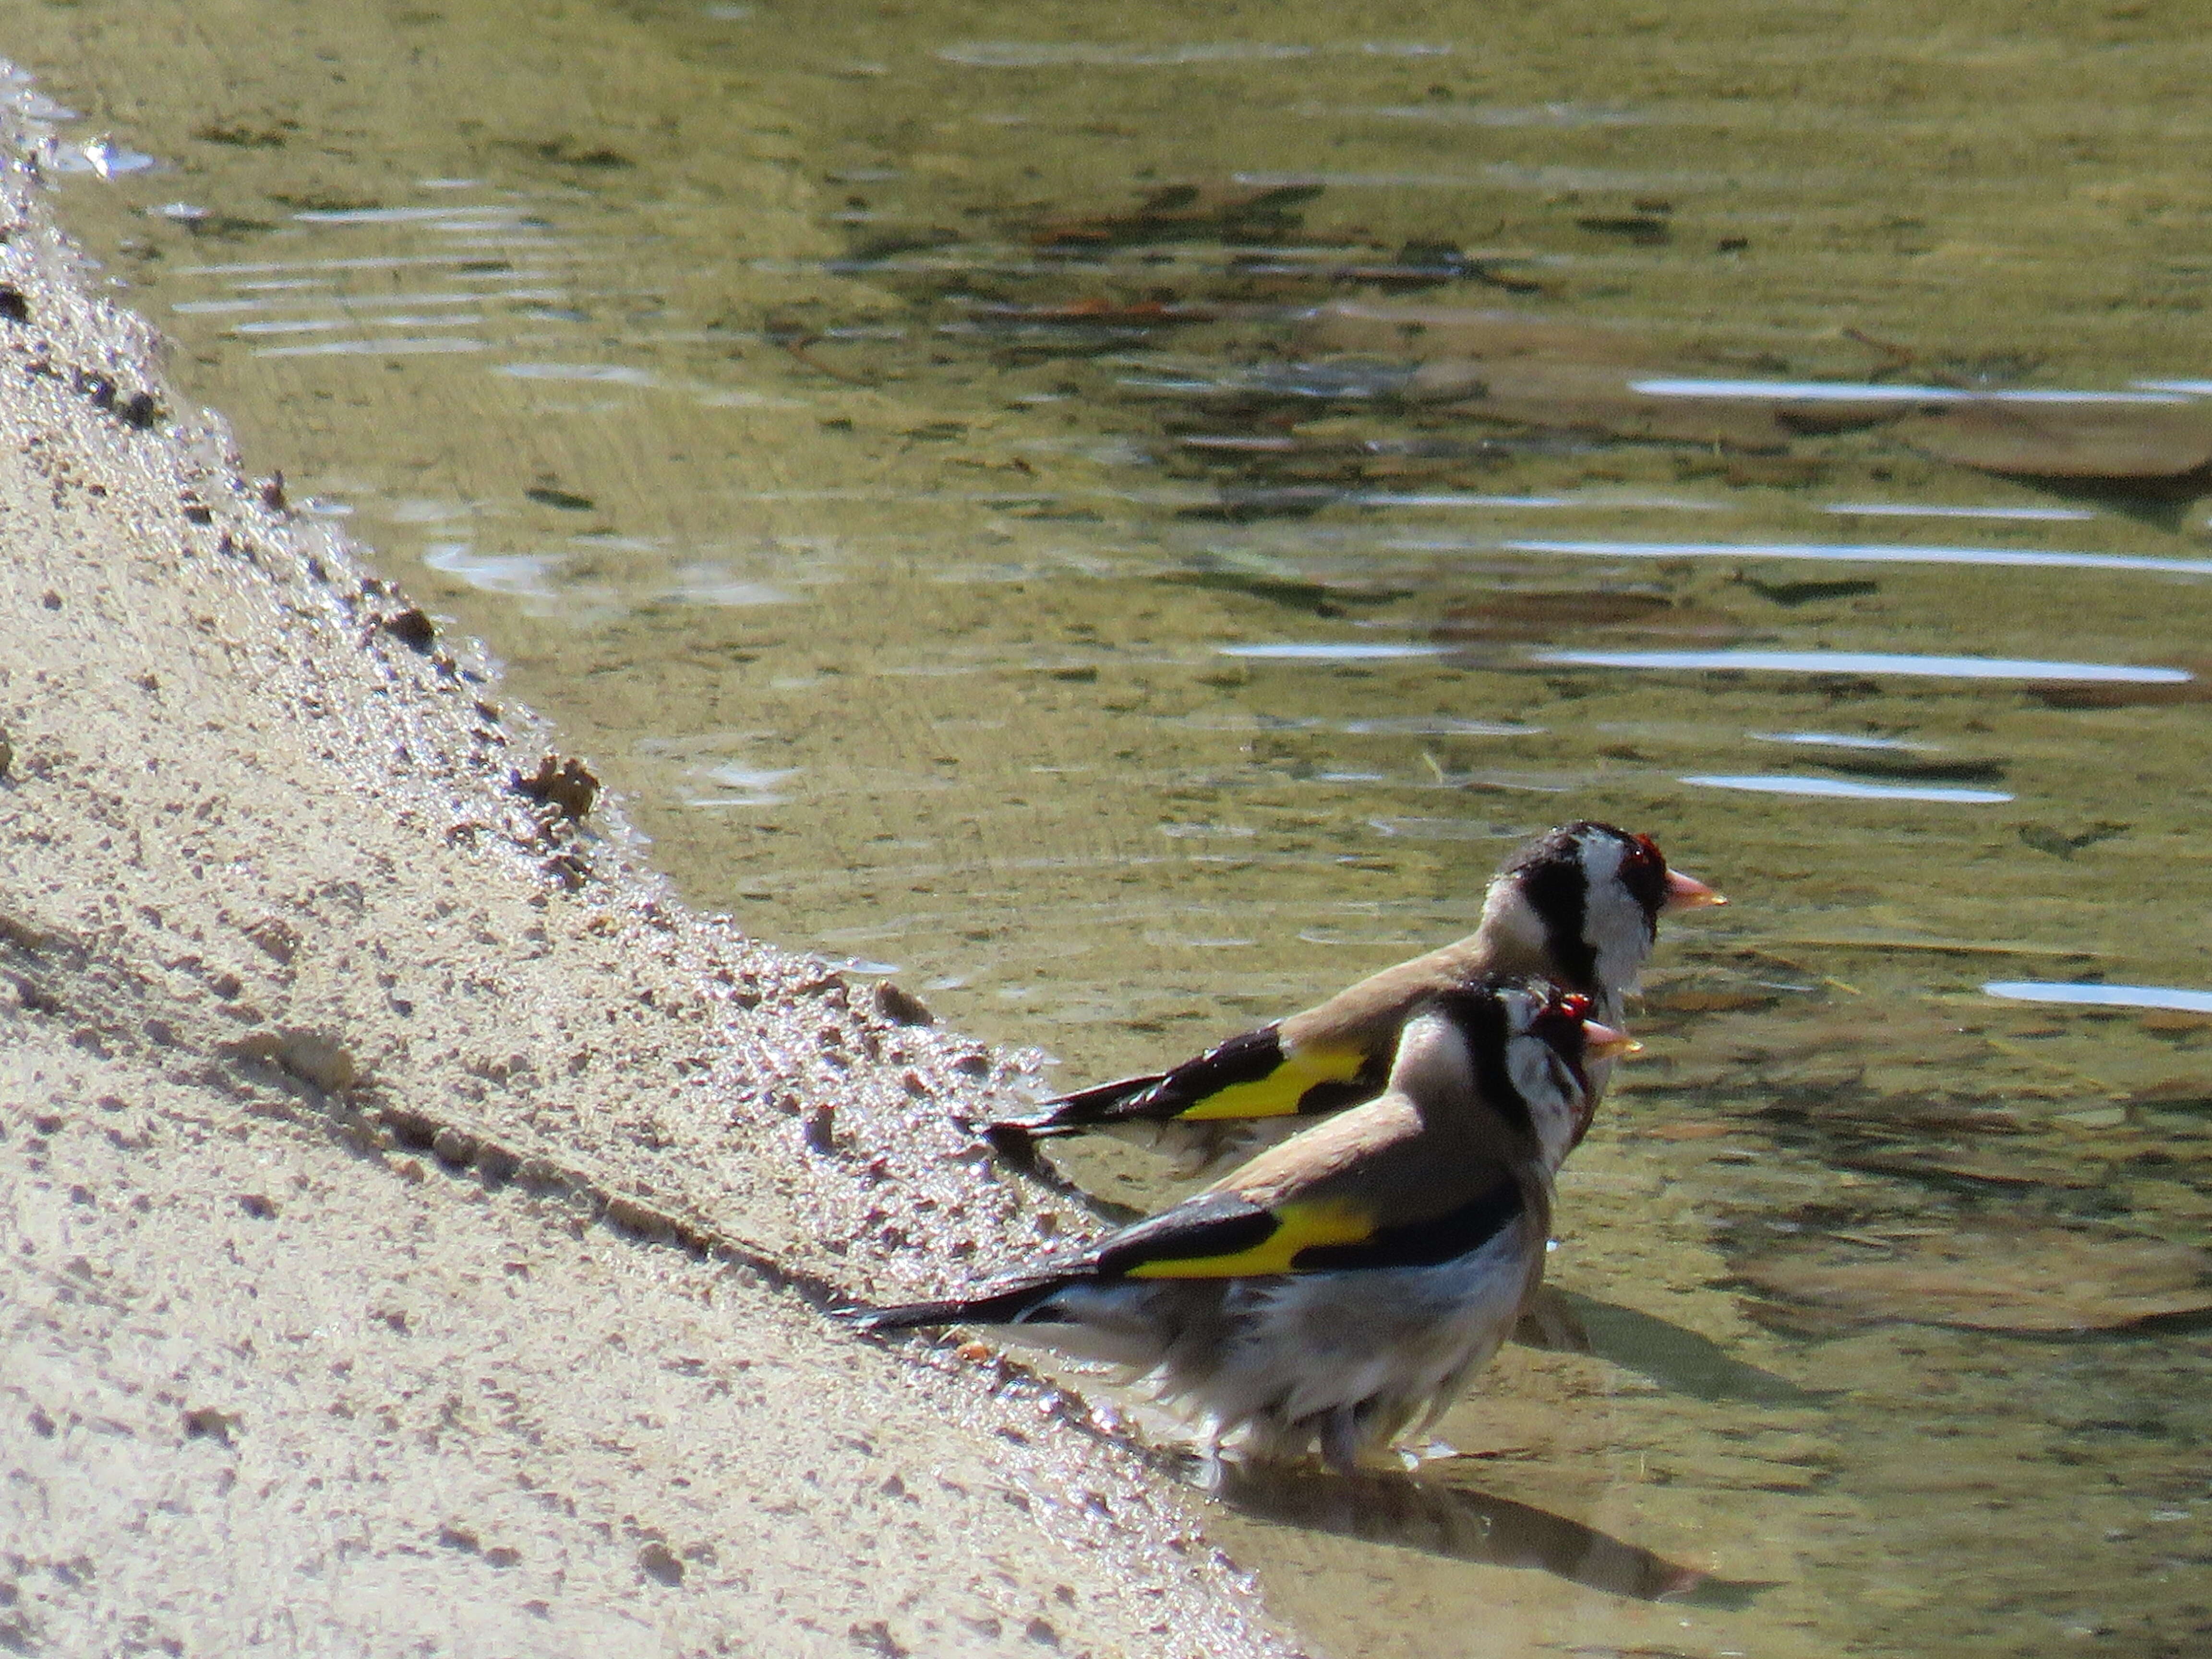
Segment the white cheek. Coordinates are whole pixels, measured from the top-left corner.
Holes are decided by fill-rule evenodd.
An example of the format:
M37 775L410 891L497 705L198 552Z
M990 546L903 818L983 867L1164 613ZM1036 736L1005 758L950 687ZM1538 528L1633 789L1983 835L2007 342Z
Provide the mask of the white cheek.
M1523 1036L1509 1043L1506 1070L1517 1092L1528 1105L1532 1126L1548 1164L1555 1167L1571 1146L1583 1103L1583 1093L1564 1063L1549 1046L1539 1039Z
M1586 936L1597 955L1597 977L1601 985L1625 994L1639 989L1642 969L1649 959L1654 941L1641 906L1623 889L1614 888L1613 902L1594 908L1586 927Z
M1584 847L1583 859L1588 885L1583 936L1596 955L1595 974L1601 988L1611 993L1631 993L1639 988L1641 971L1653 948L1652 929L1644 909L1620 878L1620 870L1627 849L1620 844L1609 840ZM1618 1011L1608 1006L1597 1011L1602 1018Z

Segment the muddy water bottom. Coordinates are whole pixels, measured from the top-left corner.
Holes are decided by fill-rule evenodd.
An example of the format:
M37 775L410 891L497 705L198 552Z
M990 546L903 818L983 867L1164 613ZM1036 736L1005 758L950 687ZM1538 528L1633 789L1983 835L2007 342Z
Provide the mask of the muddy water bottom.
M2186 1652L2206 1626L2204 1224L2212 1206L2205 1014L2170 994L2208 989L2203 730L2207 537L2191 480L2043 483L1960 465L1938 434L1876 422L1787 429L1723 403L1709 428L1587 393L1586 375L2153 397L2191 422L2202 356L2201 45L2148 15L2053 21L2001 7L1832 20L1705 6L1647 20L1559 7L1524 20L1278 9L1258 20L1148 7L1100 20L1065 9L471 8L467 14L95 4L24 12L0 45L83 118L57 129L63 210L121 290L175 336L179 389L223 409L304 510L337 514L606 775L692 902L902 985L965 1029L1050 1047L1071 1082L1140 1066L1300 1003L1470 924L1483 880L1515 839L1583 814L1644 827L1737 907L1666 936L1639 1028L1651 1049L1564 1178L1557 1306L1443 1429L1460 1455L1372 1490L1260 1482L1223 1521L1279 1604L1331 1651L1662 1651ZM1459 404L1520 398L1510 420L1407 392L1453 364L1439 338L1489 340ZM1107 1148L1072 1161L1107 1196L1156 1200L1158 1165ZM1984 989L2094 982L2148 994L2088 1006Z

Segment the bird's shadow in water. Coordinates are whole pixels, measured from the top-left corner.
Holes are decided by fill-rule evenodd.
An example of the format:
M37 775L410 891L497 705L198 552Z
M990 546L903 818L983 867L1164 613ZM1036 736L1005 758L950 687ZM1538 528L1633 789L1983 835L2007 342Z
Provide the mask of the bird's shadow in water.
M1734 1609L1745 1607L1766 1583L1718 1579L1576 1522L1522 1503L1437 1479L1379 1472L1341 1475L1304 1465L1224 1465L1215 1496L1226 1505L1255 1518L1473 1563L1542 1571L1579 1585L1632 1599Z
M1521 1345L1541 1350L1593 1354L1645 1376L1671 1392L1711 1401L1735 1401L1775 1406L1811 1406L1832 1397L1737 1358L1710 1338L1633 1309L1546 1285L1526 1309L1512 1339Z

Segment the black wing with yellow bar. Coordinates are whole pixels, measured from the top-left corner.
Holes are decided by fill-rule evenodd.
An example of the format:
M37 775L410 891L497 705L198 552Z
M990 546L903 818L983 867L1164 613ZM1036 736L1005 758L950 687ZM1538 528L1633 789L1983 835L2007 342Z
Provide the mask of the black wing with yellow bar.
M1306 1046L1285 1051L1276 1026L1270 1025L1241 1034L1164 1073L1133 1077L1060 1097L1042 1114L1002 1127L1017 1127L1033 1138L1045 1138L1127 1122L1180 1121L1194 1122L1287 1117L1330 1112L1371 1097L1385 1085L1390 1055L1352 1044Z
M1091 1255L1091 1277L1139 1279L1204 1279L1437 1266L1466 1255L1493 1238L1522 1212L1523 1197L1516 1183L1503 1178L1482 1194L1443 1216L1397 1224L1379 1220L1373 1206L1356 1197L1292 1199L1265 1210L1233 1194L1210 1194L1109 1237Z
M1355 1199L1291 1200L1270 1211L1231 1193L1206 1194L1116 1233L1079 1255L1058 1258L1011 1282L1003 1280L977 1297L881 1310L856 1310L848 1316L872 1329L959 1323L1012 1322L1036 1311L1054 1293L1072 1285L1127 1279L1200 1279L1438 1266L1468 1254L1496 1237L1523 1213L1522 1193L1510 1180L1501 1180L1490 1190L1443 1216L1412 1223L1380 1224L1366 1206Z

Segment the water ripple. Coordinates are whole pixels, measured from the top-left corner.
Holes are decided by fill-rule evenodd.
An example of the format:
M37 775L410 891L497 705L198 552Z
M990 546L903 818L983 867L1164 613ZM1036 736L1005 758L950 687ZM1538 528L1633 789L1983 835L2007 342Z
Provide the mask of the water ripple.
M514 362L500 365L495 373L515 379L591 382L644 387L658 386L657 378L647 370L626 365L543 362Z
M1874 784L1844 779L1785 775L1692 775L1679 780L1692 786L1796 796L1811 796L1856 799L1921 801L1950 804L2003 804L2015 798L2006 793L1942 787Z
M2050 522L2079 522L2094 520L2098 515L2091 509L2039 506L2016 505L1967 506L1911 503L1841 502L1824 504L1820 510L1825 514L1846 516L1919 517Z
M1447 653L1448 647L1413 642L1372 643L1348 642L1279 642L1216 647L1218 654L1241 659L1326 661L1381 660L1437 657Z
M383 225L419 223L441 227L461 222L471 228L509 228L528 222L526 211L520 208L478 205L447 207L422 207L305 210L293 213L292 219L302 223L335 225Z
M327 356L412 355L472 352L489 349L489 342L461 337L429 337L384 339L351 339L299 345L256 348L251 355L261 358Z
M2139 390L2122 392L2061 389L1972 390L1936 386L1816 381L1775 381L1662 377L1630 381L1630 389L1648 396L1787 401L1838 401L1885 403L1961 403L2179 404L2191 400L2178 392Z
M1847 734L1813 732L1747 732L1753 740L1809 746L1869 750L1934 750L1936 745L1864 734Z
M1510 539L1498 544L1508 551L1617 558L1669 559L1720 557L1849 563L1962 564L2005 568L2054 568L2212 575L2212 561L2055 550L1797 543L1676 543L1589 540Z
M2071 662L1853 652L1732 650L1618 652L1553 650L1533 653L1532 661L1547 665L1686 671L1751 671L1875 675L1888 674L1965 678L2020 678L2049 682L2171 684L2188 683L2195 676L2179 668Z
M1375 118L1433 124L1507 128L1535 127L1571 129L1651 125L1656 118L1646 112L1570 103L1548 103L1531 106L1474 104L1413 104L1342 107L1310 106L1297 112L1310 118Z
M966 67L1011 69L1072 67L1171 67L1196 64L1280 60L1311 57L1313 46L1237 41L1133 46L1080 42L988 42L957 43L939 48L935 55L942 61Z
M2098 983L2021 981L1988 981L1981 988L1986 994L2008 1000L2099 1006L2138 1007L2212 1013L2212 991L2163 987L2115 985Z

